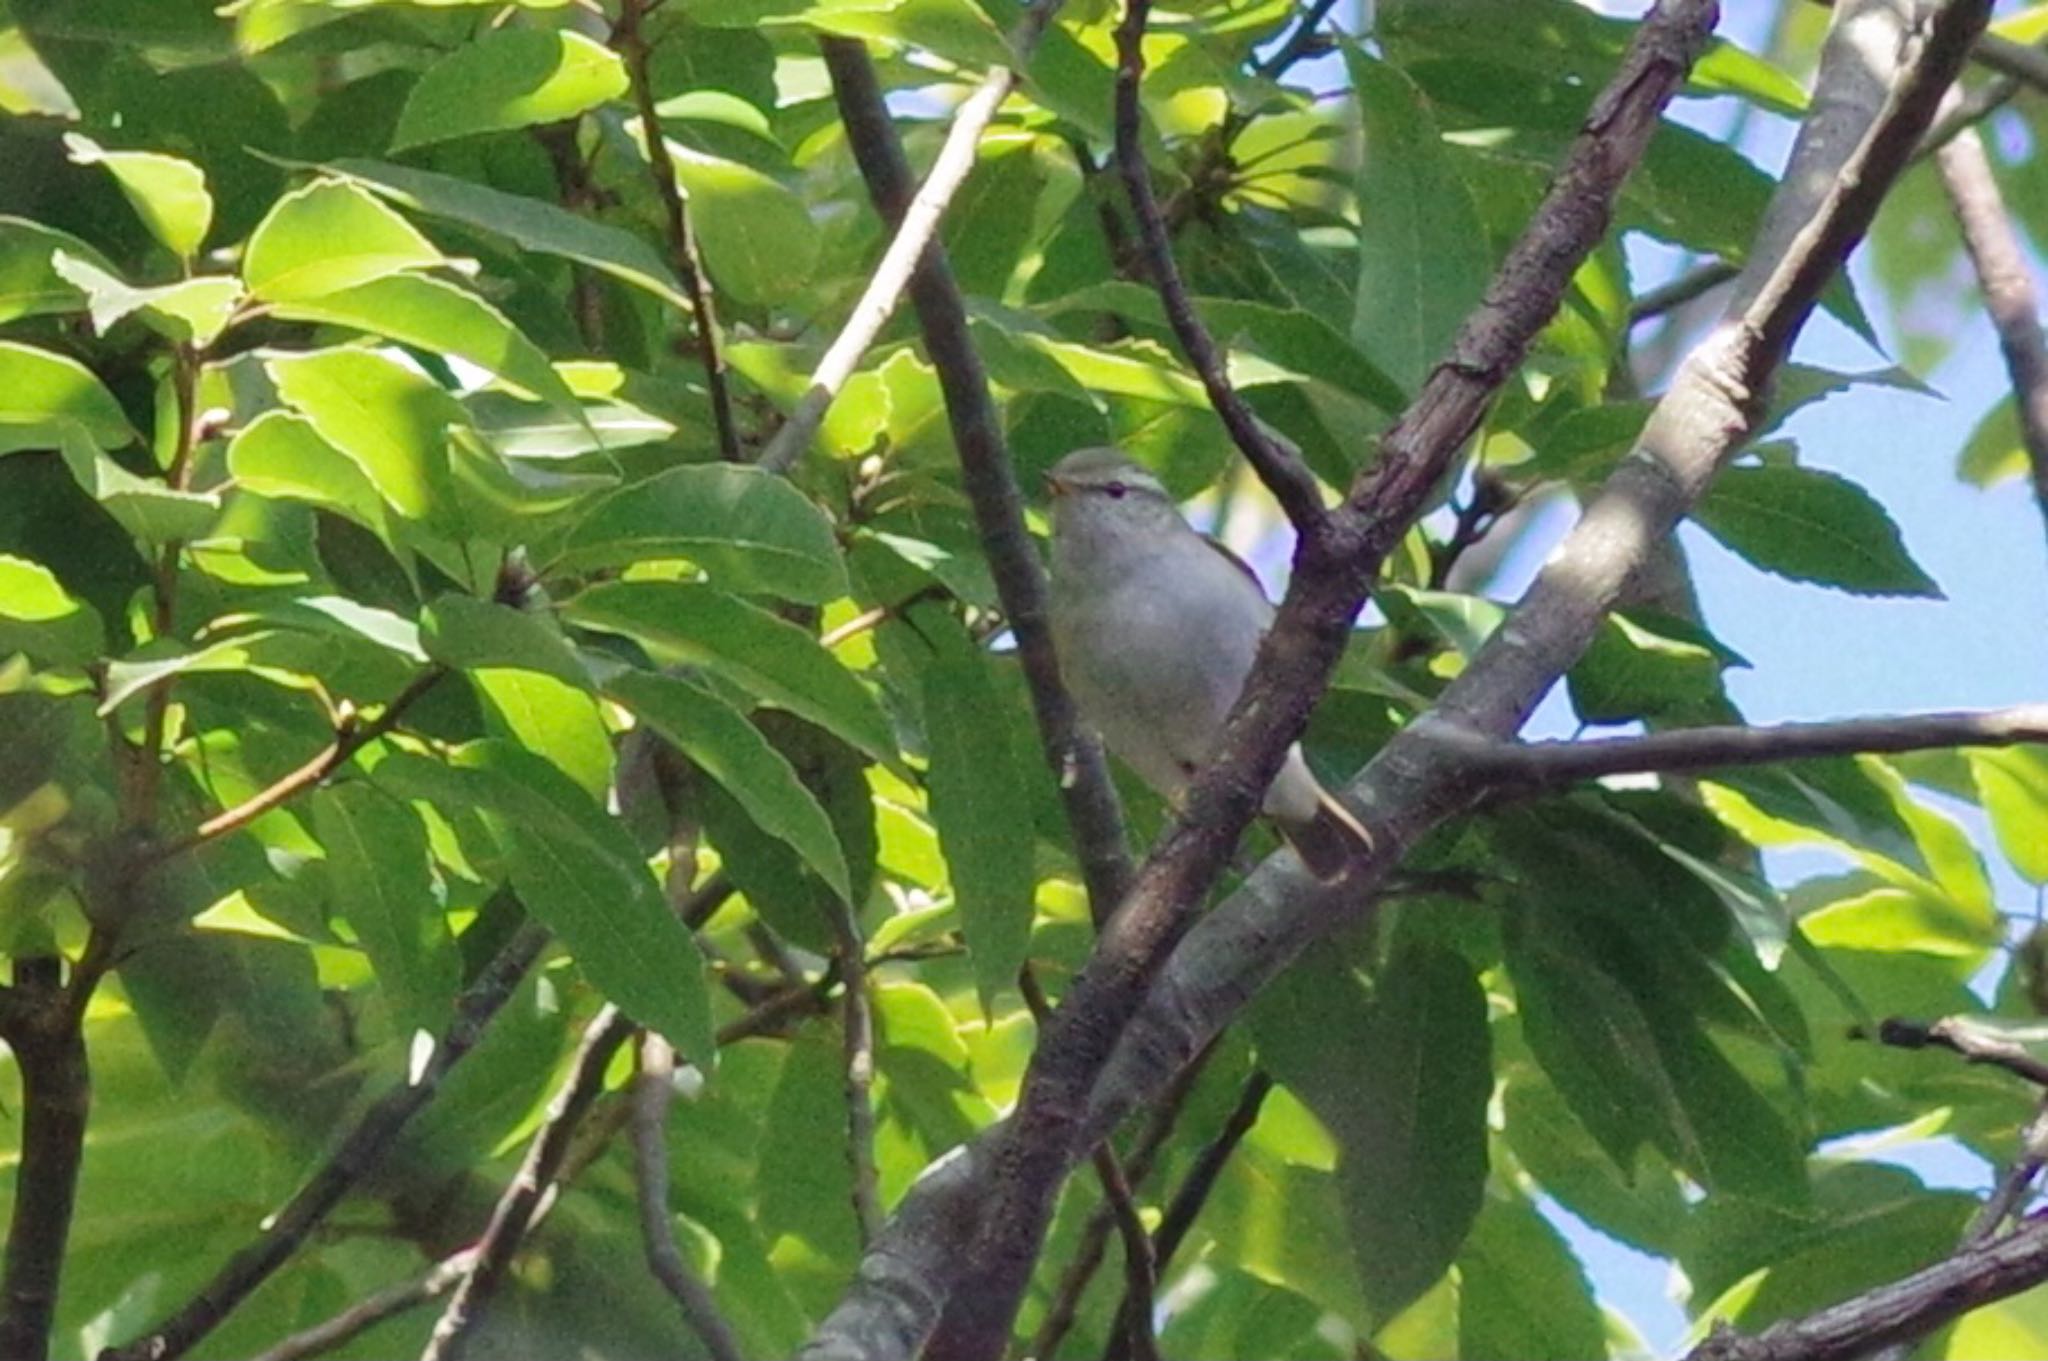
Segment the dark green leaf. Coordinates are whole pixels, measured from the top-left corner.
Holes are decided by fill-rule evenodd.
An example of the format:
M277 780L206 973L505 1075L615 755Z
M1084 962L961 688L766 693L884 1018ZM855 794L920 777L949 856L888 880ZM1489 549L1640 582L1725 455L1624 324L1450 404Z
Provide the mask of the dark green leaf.
M1489 1195L1459 1256L1459 1355L1472 1358L1495 1357L1530 1361L1597 1361L1608 1354L1605 1322L1583 1268L1560 1233L1522 1195Z
M686 557L716 581L735 590L765 592L815 604L837 597L846 591L844 568L831 525L813 504L784 479L755 469L725 464L701 464L674 468L604 497L571 529L561 546L562 561L580 567L618 565L657 557Z
M429 657L460 670L511 668L544 674L583 690L592 689L591 678L558 628L547 618L515 608L460 595L445 595L436 600L423 616L422 642Z
M604 584L587 590L566 604L564 615L578 625L633 637L664 662L701 666L728 679L762 700L809 719L886 764L896 761L895 742L879 705L863 685L808 633L746 602L708 587L686 583L635 582Z
M426 833L410 809L364 783L349 782L315 792L312 805L313 827L326 853L332 907L350 923L391 999L394 1014L406 1029L438 1033L445 1024L457 981L458 959L448 934L431 873Z
M1695 511L1695 518L1719 540L1756 566L1791 579L1837 587L1856 594L1940 597L1940 589L1906 551L1894 522L1879 503L1857 484L1837 475L1799 466L1730 468L1717 479Z

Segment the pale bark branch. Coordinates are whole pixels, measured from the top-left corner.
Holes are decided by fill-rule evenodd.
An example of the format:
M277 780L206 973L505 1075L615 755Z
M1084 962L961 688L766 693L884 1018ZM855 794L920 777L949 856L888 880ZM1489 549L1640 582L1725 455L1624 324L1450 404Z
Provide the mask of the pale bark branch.
M548 931L529 921L518 929L456 1001L456 1016L418 1073L382 1097L366 1111L319 1170L275 1216L255 1242L235 1255L191 1300L144 1335L127 1344L102 1351L98 1361L172 1361L206 1336L292 1255L338 1203L383 1158L407 1122L436 1096L451 1069L476 1045L491 1020L510 997L549 941Z
M1224 357L1198 315L1175 260L1167 227L1153 192L1143 147L1140 84L1145 67L1142 48L1151 0L1126 0L1124 18L1116 30L1117 60L1114 137L1116 163L1138 226L1145 266L1160 296L1169 325L1202 383L1214 411L1245 458L1297 528L1305 530L1324 515L1324 500L1319 484L1299 455L1268 431L1231 384Z
M2019 1043L1973 1023L1963 1017L1945 1017L1928 1024L1895 1017L1882 1021L1874 1038L1886 1045L1907 1049L1944 1048L1971 1063L1997 1067L2044 1088L2048 1088L2048 1065Z
M474 1262L475 1250L467 1247L439 1261L417 1278L382 1289L318 1324L288 1336L256 1357L254 1361L301 1361L331 1351L381 1323L439 1298L467 1276Z
M1603 777L1643 773L1676 774L1841 755L1898 753L1969 746L1998 747L2048 741L2048 705L2028 705L1999 710L1949 712L1756 726L1733 725L1667 730L1637 737L1519 743L1489 738L1467 730L1440 728L1431 731L1446 756L1464 764L1470 778L1498 794L1517 795L1541 792Z
M1973 55L1977 63L2044 92L2048 92L2048 53L1992 34L1986 34L1979 39Z
M567 1153L579 1122L602 1092L604 1075L613 1055L631 1037L635 1025L615 1006L607 1003L586 1027L569 1072L552 1098L519 1169L495 1205L469 1271L456 1288L421 1355L423 1361L453 1361L466 1354L528 1230Z
M852 1206L863 1247L878 1232L884 1220L875 1151L876 1121L873 1097L876 1037L875 1022L865 962L865 947L852 906L835 899L830 908L833 930L838 943L844 992L842 1003L843 1092L847 1115L847 1157L851 1178Z
M1985 0L1956 0L1918 29L1905 21L1893 0L1843 0L1818 75L1815 102L1729 318L1688 359L1634 453L1610 479L1519 604L1432 710L1390 741L1347 790L1382 849L1379 868L1478 793L1462 763L1430 751L1444 730L1510 736L1585 646L1634 573L1747 434L1769 378L1828 275L1820 260L1839 266L1892 182L1988 13ZM1094 1093L1082 1138L1099 1138L1157 1086L1157 1078L1209 1040L1255 993L1309 945L1370 909L1364 894L1319 885L1276 856L1192 930L1154 987Z
M911 278L911 295L931 360L937 370L967 494L1004 613L1013 632L1047 762L1055 775L1093 915L1099 925L1121 899L1131 873L1120 803L1099 740L1082 725L1060 675L1049 628L1045 574L1023 516L1022 499L984 371L971 340L963 302L941 243L929 242ZM827 38L821 44L850 142L872 197L886 221L900 221L909 208L912 181L895 128L865 49L858 42Z
M784 471L800 458L821 425L827 411L896 307L936 236L947 206L974 167L981 140L1062 0L1038 0L1027 8L1009 37L1015 63L992 69L958 109L936 160L915 195L889 216L893 237L848 319L814 371L807 391L765 448L757 462L771 471ZM860 45L856 40L826 39L828 61L834 44ZM858 136L848 124L859 152Z
M698 1276L678 1247L670 1221L667 1125L674 1096L675 1052L667 1040L650 1032L642 1041L641 1066L633 1087L633 1134L638 1202L644 1247L651 1271L676 1300L687 1323L714 1361L744 1361L745 1351L708 1285Z
M1159 965L1190 925L1194 905L1219 873L1326 681L1385 552L1400 539L1538 330L1551 319L1574 269L1605 233L1613 200L1711 29L1715 8L1708 0L1665 0L1640 27L1615 80L1596 103L1546 200L1457 342L1339 511L1301 540L1293 586L1263 647L1254 676L1227 726L1221 758L1194 781L1186 809L1175 819L1040 1040L1016 1114L917 1187L863 1261L858 1280L810 1344L812 1356L912 1355L931 1337L933 1304L950 1302L946 1326L931 1342L935 1353L976 1359L1001 1353L1058 1187L1070 1168L1110 1127L1092 1120L1091 1092L1140 1008ZM1340 897L1363 896L1380 864L1342 880ZM1197 1043L1154 1070L1153 1090L1202 1047Z
M2022 446L2026 454L2034 495L2048 529L2048 339L2044 339L2038 291L1979 133L1966 128L1937 153L1937 168L1984 296L2011 382ZM2048 64L2048 58L2023 47L2022 51Z

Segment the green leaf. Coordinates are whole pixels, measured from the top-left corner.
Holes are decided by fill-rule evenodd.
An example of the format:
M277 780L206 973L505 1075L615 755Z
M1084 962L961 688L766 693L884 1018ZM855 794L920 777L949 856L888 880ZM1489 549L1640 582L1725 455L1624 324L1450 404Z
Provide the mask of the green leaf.
M525 250L558 256L583 264L644 290L685 311L691 306L661 257L636 234L606 226L539 199L500 191L454 177L352 157L321 167L415 211L450 220L510 241Z
M271 302L306 301L378 280L406 269L430 268L446 262L440 251L403 218L362 187L340 180L323 178L280 198L258 225L248 244L243 273L253 296Z
M638 1022L657 1028L695 1062L708 1067L716 1052L700 954L619 823L595 799L547 761L508 742L482 739L455 749L447 764L403 753L388 757L376 767L376 782L401 795L444 808L477 807L500 846L513 884L527 908L561 938L595 986Z
M1487 238L1472 195L1458 177L1421 92L1404 73L1347 45L1346 54L1363 114L1367 149L1357 182L1360 217L1357 289L1351 338L1405 391L1416 391L1485 290L1493 268Z
M395 274L315 298L279 303L273 310L281 317L349 326L424 349L463 358L533 396L547 400L572 416L581 410L573 394L543 352L500 312L468 291L447 282L410 274Z
M559 121L581 114L625 93L630 86L622 61L608 48L576 31L504 26L490 30L428 68L410 92L393 136L393 151L469 135Z
M1028 776L1009 740L1009 726L990 717L1002 711L984 656L950 615L935 609L919 609L915 619L917 631L934 650L919 676L930 764L928 809L943 851L984 1008L992 1011L997 992L1012 985L1028 954L1033 914L1033 854Z
M102 657L105 646L105 630L99 615L91 606L71 596L51 571L39 563L0 553L0 657L17 652L57 666L82 665Z
M688 196L691 220L714 284L746 302L771 303L791 297L809 281L819 255L819 234L802 200L783 184L752 168L670 144L678 177Z
M590 676L554 622L542 615L463 595L449 594L436 599L423 616L421 641L429 657L460 670L515 669L547 675L585 692L593 689Z
M2032 884L2048 884L2048 752L2038 746L1991 750L1971 750L1965 753L1977 792L1999 844L2017 871Z
M274 410L263 413L235 436L227 452L228 468L240 488L256 495L303 502L335 512L373 532L395 554L399 549L383 498L359 464L321 436L310 420L288 411Z
M1638 610L1613 613L1602 624L1592 643L1566 676L1572 707L1583 721L1596 724L1624 722L1707 704L1724 697L1723 668L1748 664L1696 624L1653 611Z
M1559 1232L1520 1194L1489 1195L1459 1256L1459 1356L1513 1358L1519 1361L1595 1361L1608 1355L1605 1321L1584 1270Z
M119 448L137 439L118 401L91 371L71 358L12 341L0 340L0 425L30 426L27 432L0 430L0 449L55 446L60 442L62 425L75 425L100 448Z
M570 685L556 677L517 667L480 666L466 671L467 678L484 703L487 732L494 736L504 736L545 759L576 781L593 798L604 799L615 769L613 742L597 699L583 686Z
M606 692L633 712L726 790L762 829L790 846L845 900L851 896L848 867L831 822L823 807L803 784L786 758L741 714L704 687L687 680L625 670L608 681Z
M395 360L361 349L330 349L310 353L272 356L263 365L283 398L309 420L316 433L355 462L391 508L410 520L427 521L450 505L445 440L449 426L466 423L466 413L451 395Z
M1369 1016L1364 1051L1351 1056L1358 1092L1371 1095L1353 1102L1348 1121L1335 1129L1343 1152L1338 1171L1365 1291L1380 1318L1390 1317L1431 1285L1454 1260L1480 1205L1487 1170L1486 1109L1492 1078L1485 995L1463 956L1430 947L1413 947L1389 959Z
M62 277L53 266L53 256L60 251L112 274L112 266L93 247L69 233L25 218L0 215L0 323L36 315L74 311L85 303L77 287Z
M218 494L176 491L160 479L140 477L130 472L97 448L80 425L65 421L60 438L60 449L64 462L81 488L134 537L152 544L199 537L211 527L221 510Z
M768 593L815 604L843 595L847 588L843 563L831 525L817 507L785 479L756 469L720 463L679 466L605 496L571 529L561 546L561 562L580 568L622 566L651 558L686 557L715 581L737 591Z
M95 331L103 335L126 316L141 311L145 320L165 336L203 348L212 344L229 323L244 294L239 280L224 276L202 276L152 288L136 288L98 266L60 251L51 258L53 270L81 290Z
M407 1030L437 1033L445 1026L458 979L459 963L434 884L426 834L416 814L366 783L348 782L315 791L312 802L313 829L326 853L332 907L349 922L385 989L389 990L394 1015Z
M2018 410L2013 396L2009 392L1996 401L1980 420L1958 455L1957 476L1963 481L1980 488L1988 488L2028 474L2030 464L2019 423Z
M485 391L464 399L479 432L504 458L516 460L570 459L602 449L616 451L660 443L676 433L677 425L629 403L614 400L580 408L575 419L536 403L519 401L506 393Z
M658 582L616 582L595 586L566 603L563 616L581 626L633 637L663 662L701 666L729 680L764 701L812 721L886 764L898 764L895 743L879 704L868 690L808 633L747 602L700 584Z
M1836 587L1856 594L1940 597L1940 589L1909 555L1888 512L1859 485L1835 474L1793 466L1731 468L1720 475L1693 514L1699 523L1730 549L1762 569L1791 579Z
M213 221L214 204L202 169L188 161L161 153L105 150L89 138L68 132L63 139L72 162L82 165L104 165L154 237L181 259L191 259L199 250Z

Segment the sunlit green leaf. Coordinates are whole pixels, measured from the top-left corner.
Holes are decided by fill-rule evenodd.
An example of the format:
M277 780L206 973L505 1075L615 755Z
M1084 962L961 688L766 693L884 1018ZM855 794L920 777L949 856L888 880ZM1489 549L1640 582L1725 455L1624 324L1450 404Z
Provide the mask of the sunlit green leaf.
M466 421L466 413L450 394L396 361L362 349L332 349L271 357L264 365L282 397L307 418L316 433L353 460L390 507L410 520L426 520L448 507L446 429Z
M27 431L0 429L0 449L57 446L62 424L73 424L101 448L119 448L132 442L136 436L117 400L96 375L74 359L20 343L0 340L0 426L26 426Z
M692 219L712 281L741 299L770 303L790 296L807 284L819 253L818 234L805 206L793 191L759 171L741 164L673 147L676 172L688 195Z
M558 121L577 115L625 93L629 85L623 64L612 50L576 31L507 26L490 30L429 68L411 90L393 137L393 151L472 134Z
M332 907L350 923L392 999L393 1010L407 1027L437 1032L445 1023L457 981L458 960L445 926L430 867L426 834L415 814L391 797L358 781L315 792L312 805L313 827L327 856Z
M304 301L363 285L407 269L426 268L445 263L441 253L403 218L361 187L342 181L322 178L281 198L255 229L246 252L243 272L254 297L273 302Z
M157 152L109 151L83 135L67 133L64 141L72 162L84 165L102 165L111 173L136 212L154 236L175 254L188 259L196 254L213 222L214 204L203 170L189 161Z
M69 594L51 571L40 563L0 554L0 655L20 651L39 661L60 665L80 665L100 657L105 647L104 627L94 608Z

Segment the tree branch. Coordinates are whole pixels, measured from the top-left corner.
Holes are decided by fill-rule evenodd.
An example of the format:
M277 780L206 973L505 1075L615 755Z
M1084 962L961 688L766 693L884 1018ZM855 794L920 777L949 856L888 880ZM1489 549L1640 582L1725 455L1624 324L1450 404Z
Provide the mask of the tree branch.
M739 462L742 455L734 419L718 321L690 218L660 123L648 75L648 47L641 24L656 0L621 0L619 16L611 40L626 68L639 115L651 175L664 209L672 265L691 303L693 329L701 363L704 369L721 456L728 462Z
M145 868L172 859L237 830L324 781L363 748L392 730L412 704L425 695L448 671L438 664L421 672L370 721L359 721L352 713L341 718L333 743L297 768L233 807L217 814L180 838L146 849L141 862Z
M1972 1063L1999 1067L2041 1087L2048 1087L2048 1063L2037 1058L2022 1045L1959 1016L1923 1023L1896 1017L1883 1020L1874 1038L1889 1046L1911 1049L1934 1047L1949 1050ZM1859 1029L1851 1032L1853 1038L1870 1038Z
M2039 299L2028 265L1978 132L1968 127L1941 149L1936 158L1938 171L1984 295L2012 385L2022 445L2026 453L2035 497L2048 529L2048 342L2043 335ZM2048 57L2023 47L2021 51L2048 65Z
M438 1262L421 1276L383 1289L318 1324L291 1335L256 1357L254 1361L303 1361L337 1348L378 1324L439 1298L469 1274L474 1262L475 1248L462 1249Z
M847 1116L847 1155L852 1181L852 1206L863 1247L878 1232L884 1220L878 1185L879 1176L875 1158L875 1114L872 1091L875 1063L875 1024L865 965L865 947L852 906L834 899L831 905L832 927L838 942L843 985L842 1024L844 1067L843 1082Z
M1639 737L1521 743L1497 740L1466 730L1438 730L1434 738L1446 752L1465 764L1469 777L1513 796L1541 792L1607 776L1642 773L1672 774L1831 756L2048 742L2048 704L1987 711L1967 711L1751 726L1735 725L1666 730Z
M829 408L896 307L931 244L950 201L975 166L980 141L1063 0L1039 0L1028 6L1009 38L1013 64L990 70L976 90L961 104L933 166L913 198L906 187L892 197L899 206L884 212L895 234L844 326L814 370L809 388L761 454L759 465L778 473L794 464L811 442ZM865 57L865 48L856 40L827 38L822 42L829 65L835 46L849 44ZM861 135L850 121L847 126L857 157L861 151Z
M88 1058L80 1023L61 980L61 959L50 955L16 959L0 1036L12 1052L22 1078L22 1129L14 1181L15 1199L6 1242L4 1276L0 1276L0 1356L40 1361L47 1355L71 1221L91 1095Z
M1978 39L1973 55L1976 63L2044 92L2048 92L2048 54L2038 49L2003 38L1995 34L1986 34Z
M1254 1070L1222 1129L1204 1149L1172 1198L1150 1243L1156 1275L1162 1277L1214 1188L1231 1155L1257 1122L1259 1112L1274 1083L1264 1070ZM1152 1294L1129 1289L1121 1305L1104 1361L1125 1361L1129 1354L1122 1344L1128 1330L1148 1319L1153 1306Z
M1665 0L1639 28L1614 82L1601 94L1546 199L1454 347L1384 442L1381 459L1360 477L1344 507L1299 544L1292 586L1225 732L1221 757L1194 780L1185 809L1174 819L1040 1040L1016 1112L939 1177L923 1181L865 1259L854 1287L812 1340L812 1356L911 1355L927 1341L932 1303L950 1298L949 1319L932 1344L936 1354L976 1358L1000 1354L1057 1188L1074 1161L1115 1124L1096 1121L1090 1095L1145 1000L1156 971L1190 924L1193 906L1219 873L1326 681L1385 552L1397 542L1534 336L1555 312L1572 272L1604 234L1614 197L1710 31L1716 7L1708 0ZM1380 852L1339 883L1338 901L1360 897L1398 849L1443 811L1413 809L1413 826L1391 827ZM1143 1085L1155 1087L1201 1049L1198 1043L1153 1066ZM980 1239L963 1262L959 1223L934 1224L938 1215L971 1216Z
M410 1118L434 1098L451 1069L473 1048L496 1013L510 997L549 941L547 930L530 921L523 923L457 999L455 1018L416 1076L393 1088L367 1110L313 1177L273 1218L257 1240L234 1256L191 1300L144 1335L127 1344L100 1352L99 1361L172 1361L207 1335L292 1255L333 1208L384 1156Z
M707 1284L693 1270L677 1246L670 1221L667 1125L674 1094L675 1052L666 1039L649 1032L642 1041L641 1066L633 1087L633 1144L642 1235L650 1270L677 1301L687 1323L714 1361L744 1361L745 1351Z
M1216 413L1237 446L1299 531L1308 529L1324 516L1324 501L1318 482L1297 454L1272 437L1236 391L1227 374L1225 360L1200 319L1174 259L1168 231L1152 188L1143 148L1140 85L1145 66L1142 47L1151 0L1126 0L1124 17L1116 31L1118 62L1115 90L1115 157L1138 227L1146 267L1160 295L1169 324L1200 379Z
M982 365L970 339L963 302L942 246L934 241L926 247L911 280L911 294L931 359L938 373L966 490L1005 615L1013 631L1048 765L1055 775L1095 921L1100 925L1121 899L1131 873L1121 808L1099 741L1082 726L1059 673L1048 624L1046 577L1023 517L1022 501ZM841 116L871 196L886 221L906 220L912 183L899 140L865 49L858 42L828 38L821 42Z
M457 1287L422 1354L422 1361L452 1361L464 1355L507 1272L566 1153L580 1120L602 1091L605 1071L617 1050L632 1036L635 1026L615 1005L606 1004L587 1025L568 1074L555 1093L519 1169L498 1200L476 1250L471 1269Z
M2010 1235L1966 1248L1919 1272L1803 1318L1776 1323L1755 1336L1744 1336L1724 1326L1688 1354L1686 1361L1853 1361L1887 1345L1919 1337L1973 1310L2028 1289L2048 1279L2048 1218L2036 1217Z

